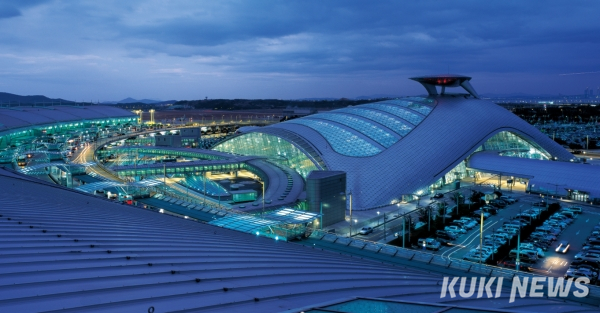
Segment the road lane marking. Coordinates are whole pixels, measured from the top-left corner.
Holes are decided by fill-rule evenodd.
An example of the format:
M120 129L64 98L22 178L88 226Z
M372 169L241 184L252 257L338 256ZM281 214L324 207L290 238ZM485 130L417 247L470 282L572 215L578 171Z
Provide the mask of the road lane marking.
M546 272L549 273L550 273L550 271L552 268L552 266L550 266Z
M576 235L579 235L580 231L581 230L577 231Z
M586 221L586 223L589 222L589 217Z
M477 240L479 233L477 232L475 232L469 236L462 242L459 244L463 247L456 247L458 248L447 256L448 258L452 256L451 255L457 252L461 249L462 249L468 245L471 245L476 238ZM484 232L497 223L498 222L494 222L486 227L485 229L484 227ZM474 234L475 236L469 243L465 244L464 244L469 238L469 237L473 236ZM450 249L449 251L446 252L450 252Z

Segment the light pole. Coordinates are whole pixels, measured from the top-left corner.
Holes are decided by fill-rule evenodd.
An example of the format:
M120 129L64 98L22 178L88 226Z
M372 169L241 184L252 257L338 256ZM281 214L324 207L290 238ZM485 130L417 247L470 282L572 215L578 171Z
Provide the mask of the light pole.
M264 216L265 206L265 183L263 180L262 185L262 213Z
M378 226L381 225L380 214L379 210L378 212L377 210L378 220Z
M481 266L482 260L482 245L484 220L483 209L481 209L480 219L480 239L479 258L479 262Z
M323 205L321 201L320 203L320 228L322 231L323 227Z
M402 238L402 247L405 248L405 225L406 215L407 214L403 215L403 221Z
M351 190L348 194L349 196L349 200L350 218L350 237L352 237L352 220L353 222L352 213L352 195Z
M384 223L383 221L384 229L384 240L387 241L386 223L386 214L385 211L383 215Z
M520 269L520 239L521 225L519 225L518 234L517 250L516 267L516 268L517 273Z
M431 207L429 206L427 207L428 215L428 232L430 232L431 220Z

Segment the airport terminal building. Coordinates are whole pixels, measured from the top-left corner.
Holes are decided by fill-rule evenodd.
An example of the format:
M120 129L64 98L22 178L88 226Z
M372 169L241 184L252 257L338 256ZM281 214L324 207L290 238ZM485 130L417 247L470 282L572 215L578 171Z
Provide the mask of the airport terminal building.
M529 181L529 191L565 197L573 190L587 193L586 201L600 198L600 184L598 168L580 163L578 159L544 134L509 111L489 101L481 99L469 83L471 78L458 75L440 75L412 78L424 85L430 95L426 97L409 97L366 104L315 114L252 130L218 145L215 150L242 155L256 155L263 156L294 169L305 179L314 170L342 171L347 173L347 193L353 195L355 210L366 210L429 194L436 188L471 175L476 171L497 174L500 178L515 177ZM450 94L445 92L446 87L463 87L468 93ZM562 175L552 175L558 169Z

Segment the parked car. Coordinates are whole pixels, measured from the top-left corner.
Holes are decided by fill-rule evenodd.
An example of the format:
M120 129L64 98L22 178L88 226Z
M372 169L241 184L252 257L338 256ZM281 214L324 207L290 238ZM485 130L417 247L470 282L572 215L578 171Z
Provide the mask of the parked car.
M582 259L590 260L597 259L595 260L600 260L600 254L591 252L587 251L584 251L577 253L574 257L575 260L584 260Z
M496 208L484 206L482 209L485 210L483 211L491 214L494 215L498 214L498 209Z
M588 278L590 282L594 282L595 281L594 277L585 272L583 272L578 270L574 272L573 272L572 276L568 277L566 275L565 278L571 278L575 279L583 277Z
M552 234L550 235L558 236L561 232L561 230L546 226L540 226L536 228L536 231L543 232L547 234Z
M373 228L368 226L364 226L366 227L362 227L359 232L361 235L365 235L369 234L373 232Z
M562 230L566 228L567 224L563 222L561 222L550 220L546 220L543 225L545 225L553 227L557 227L561 229Z
M490 204L499 208L504 208L506 207L506 203L502 201L495 199L497 200L494 200L490 201Z
M537 262L538 258L536 252L530 250L526 250L518 251L518 249L514 249L509 252L508 258L516 259L518 254L519 254L520 261L523 261L533 263Z
M449 226L446 226L443 230L450 231L457 233L464 234L468 231L458 226L453 225Z
M482 213L481 212L483 211L479 210L475 210L477 211L474 211L472 216L475 218L480 218ZM483 212L483 219L485 220L491 216L491 214L486 212Z
M565 210L564 210L559 213L569 218L575 219L578 216L577 213L571 211Z
M450 241L456 240L456 235L450 232L448 232L439 230L436 232L436 236L439 240Z
M485 254L481 254L478 252L474 253L470 253L464 256L463 259L468 261L477 262L486 262L486 261L489 257L489 255Z
M600 269L600 264L599 262L584 260L576 260L571 262L571 265L574 266L588 265L594 268L599 269Z
M500 235L504 235L505 237L505 239L509 240L513 238L515 235L516 234L511 231L512 230L502 229L503 228L496 230L495 233Z
M507 196L501 196L500 199L509 203L510 204L512 204L518 201L517 199Z
M445 195L441 193L437 193L432 197L438 199L440 198L443 198L444 196Z
M519 270L523 271L527 271L529 272L533 270L533 264L520 261L519 268ZM504 267L517 270L516 269L516 260L506 260L501 263Z
M441 247L441 243L439 242L433 238L428 238L424 239L418 239L418 243L419 247L421 247L425 246L426 249L438 251Z
M587 244L582 247L582 250L600 250L600 245L589 245Z
M576 206L568 208L569 211L579 214L583 213L582 207L578 206Z

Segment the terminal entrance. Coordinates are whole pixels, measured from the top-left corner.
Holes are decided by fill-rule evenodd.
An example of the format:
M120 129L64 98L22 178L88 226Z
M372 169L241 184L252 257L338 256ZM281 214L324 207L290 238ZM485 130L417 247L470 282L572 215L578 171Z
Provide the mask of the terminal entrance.
M589 193L584 191L573 190L569 190L569 198L572 200L587 202L589 202Z

